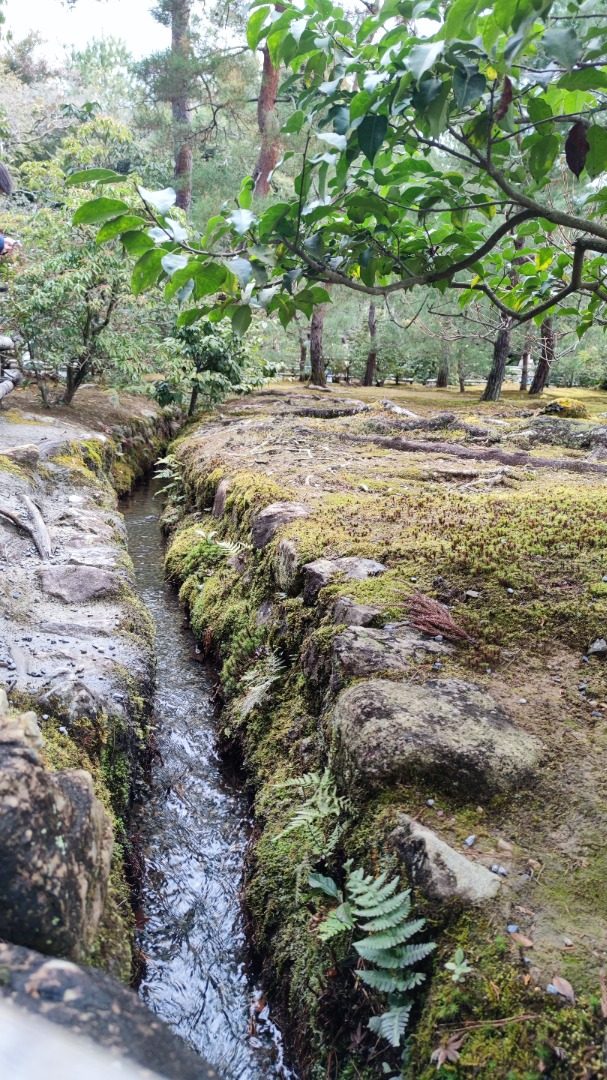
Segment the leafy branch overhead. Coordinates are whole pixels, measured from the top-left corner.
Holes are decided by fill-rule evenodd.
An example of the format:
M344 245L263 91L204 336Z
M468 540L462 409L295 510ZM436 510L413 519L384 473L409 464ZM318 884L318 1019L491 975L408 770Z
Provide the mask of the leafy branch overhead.
M135 258L134 287L139 292L162 281L168 294L183 302L182 322L230 317L237 333L245 333L256 308L276 313L283 325L328 299L324 286L337 283L364 294L384 296L422 286L455 290L463 307L482 294L515 322L540 321L551 311L577 316L580 334L600 316L607 296L604 278L607 147L607 25L588 2L557 6L549 0L523 0L486 7L478 0L435 1L387 0L360 22L328 0L274 6L256 0L249 22L248 41L252 49L264 48L286 74L280 95L293 103L283 131L286 148L283 160L299 163L291 195L255 214L251 178L245 179L236 201L210 220L203 236L188 237L172 210L171 192L141 192L137 205L110 199L103 190L77 213L77 222L100 224L99 241L118 237ZM112 184L111 176L77 175L70 182Z

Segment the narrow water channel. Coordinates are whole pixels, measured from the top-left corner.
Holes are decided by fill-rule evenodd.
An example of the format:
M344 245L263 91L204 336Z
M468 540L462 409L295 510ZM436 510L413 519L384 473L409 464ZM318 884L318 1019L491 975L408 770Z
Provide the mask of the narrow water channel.
M154 705L160 761L155 770L151 797L141 809L137 826L142 839L146 867L143 885L143 923L138 940L147 962L140 993L147 1005L217 1068L224 1080L263 1080L292 1076L283 1064L280 1038L258 989L251 984L246 969L246 945L240 902L243 862L250 829L247 804L236 779L225 769L216 747L216 724L211 673L195 659L195 646L175 594L163 575L163 543L158 521L160 506L152 485L138 489L123 505L139 594L155 620L157 632L157 688Z

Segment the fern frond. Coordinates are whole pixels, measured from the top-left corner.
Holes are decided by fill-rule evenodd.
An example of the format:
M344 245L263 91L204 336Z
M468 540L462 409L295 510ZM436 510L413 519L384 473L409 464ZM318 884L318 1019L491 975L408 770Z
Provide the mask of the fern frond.
M361 924L361 929L367 932L381 931L391 928L407 918L410 913L411 907L410 897L408 893L404 894L400 893L381 906L381 912L369 919L369 912L356 909L356 915L370 920Z
M425 925L425 919L421 919L405 922L400 925L396 925L382 933L374 934L360 940L357 944L376 950L390 949L401 944L406 941L421 930Z
M394 1047L399 1047L408 1024L412 1008L412 1002L391 1009L381 1015L370 1018L368 1026L371 1030L385 1039Z
M356 974L365 983L372 988L389 994L406 992L422 984L427 976L423 973L416 972L406 976L402 976L381 970L359 970Z
M346 902L341 904L335 909L319 924L318 931L319 938L325 943L334 937L346 931L351 931L356 927L353 919L350 905Z

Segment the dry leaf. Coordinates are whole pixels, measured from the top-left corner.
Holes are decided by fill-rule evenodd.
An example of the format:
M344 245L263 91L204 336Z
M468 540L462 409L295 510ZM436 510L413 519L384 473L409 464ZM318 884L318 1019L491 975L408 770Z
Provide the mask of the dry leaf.
M436 1063L437 1069L440 1069L445 1063L457 1063L460 1057L459 1051L466 1037L466 1033L459 1035L455 1034L442 1039L439 1045L431 1054L431 1062Z
M572 1003L575 1003L575 994L572 986L568 980L560 976L555 976L552 980L552 984L560 995L564 997Z
M532 940L523 934L518 932L512 932L509 938L522 948L533 948L534 944Z

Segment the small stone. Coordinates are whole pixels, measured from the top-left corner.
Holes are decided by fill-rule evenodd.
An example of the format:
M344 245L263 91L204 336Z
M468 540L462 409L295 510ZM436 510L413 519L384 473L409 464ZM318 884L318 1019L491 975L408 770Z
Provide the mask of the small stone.
M440 661L437 661L432 665L434 670L440 671L441 670L443 665Z
M519 698L519 704L526 704L528 703L527 699L523 698Z
M504 877L508 876L508 870L500 864L493 864L491 867L491 872L499 876Z
M463 842L464 846L470 848L475 844L476 840L476 835L471 833Z
M431 798L427 800L426 801L426 805L430 807L433 807L435 804L435 800Z
M506 589L507 594L510 595L514 595L515 590L514 589L509 587L509 588Z
M507 932L510 934L519 932L519 928L518 924L510 923L512 924L508 924L507 928Z
M574 946L574 943L572 939L566 936L563 939L563 943L566 948L570 948Z
M477 599L480 597L480 593L478 591L470 589L465 592L464 596L469 599Z
M607 640L603 638L597 639L589 646L588 653L589 656L595 655L603 657L607 655Z

